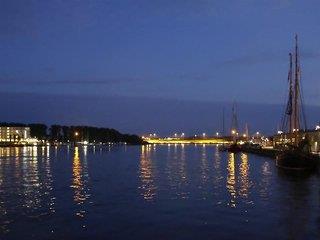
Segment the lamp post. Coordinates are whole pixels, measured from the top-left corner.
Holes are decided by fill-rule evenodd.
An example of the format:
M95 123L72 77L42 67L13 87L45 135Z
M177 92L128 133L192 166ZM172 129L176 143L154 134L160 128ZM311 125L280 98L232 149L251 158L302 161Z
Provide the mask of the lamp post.
M76 145L77 137L78 139L79 134L76 130L74 133L74 145Z

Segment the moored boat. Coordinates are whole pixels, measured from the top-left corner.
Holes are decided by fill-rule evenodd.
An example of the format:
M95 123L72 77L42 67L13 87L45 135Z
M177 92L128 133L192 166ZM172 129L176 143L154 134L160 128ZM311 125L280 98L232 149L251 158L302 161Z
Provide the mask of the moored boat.
M303 141L298 145L300 146L291 146L287 149L282 151L281 153L277 155L276 159L276 163L277 167L278 167L289 170L316 170L318 165L318 158L314 155L311 153L309 145L307 141Z
M241 151L241 147L236 143L234 143L232 144L227 147L227 151L229 152L236 153Z
M294 170L316 170L318 163L318 158L311 153L310 145L308 139L302 136L307 128L302 99L300 82L301 76L298 46L298 39L296 34L295 41L295 49L294 54L289 53L290 60L288 76L289 90L287 105L286 107L284 116L282 120L282 132L288 132L289 138L276 157L276 164L279 168ZM293 57L294 59L294 66L293 63Z

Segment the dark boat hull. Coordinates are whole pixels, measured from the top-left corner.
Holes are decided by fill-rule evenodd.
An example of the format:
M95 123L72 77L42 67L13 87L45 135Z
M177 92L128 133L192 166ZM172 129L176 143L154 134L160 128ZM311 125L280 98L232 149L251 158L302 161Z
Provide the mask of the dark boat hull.
M237 144L231 144L227 149L228 152L236 153L241 152L241 149L239 145Z
M298 151L285 151L277 156L276 159L276 165L281 168L291 170L314 170L317 168L318 162L317 158L311 154Z
M234 153L241 152L242 149L241 149L239 145L235 144L230 144L232 145L223 145L218 147L219 152L220 151L224 151L222 152L226 151Z

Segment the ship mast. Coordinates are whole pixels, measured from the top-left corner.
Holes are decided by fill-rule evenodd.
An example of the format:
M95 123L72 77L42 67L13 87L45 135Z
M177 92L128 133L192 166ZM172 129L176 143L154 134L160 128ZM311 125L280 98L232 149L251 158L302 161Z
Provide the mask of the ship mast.
M293 110L292 109L293 94L292 73L292 69L293 65L292 60L292 53L289 53L289 58L290 64L288 76L289 88L289 100L287 109L287 113L289 116L289 133L292 133L294 124L294 121L292 113Z
M299 107L300 93L300 74L299 76L300 70L299 62L298 49L298 37L296 34L295 39L295 70L294 89L294 94L293 113L294 118L293 121L293 131L298 131L300 128L300 111Z
M224 138L225 134L225 110L223 106L222 113L222 135Z
M301 89L301 76L300 67L299 54L298 41L298 37L296 34L295 39L295 43L294 54L289 53L289 70L288 74L289 92L288 100L285 112L285 116L282 122L282 127L283 131L287 131L289 133L296 133L302 128L301 123L301 117L304 125L302 130L305 130L307 126L306 125L306 121L303 106L302 96ZM295 142L297 140L295 136ZM294 60L294 65L293 63Z
M236 110L236 104L234 101L232 109L232 121L231 130L231 134L233 138L233 142L235 143L237 139L238 131L238 122Z
M288 100L285 112L285 115L282 121L282 129L284 132L287 128L288 129L288 133L292 133L293 131L293 124L294 120L293 111L293 89L292 76L293 74L292 67L293 69L292 53L289 53L289 66L288 77L289 89Z

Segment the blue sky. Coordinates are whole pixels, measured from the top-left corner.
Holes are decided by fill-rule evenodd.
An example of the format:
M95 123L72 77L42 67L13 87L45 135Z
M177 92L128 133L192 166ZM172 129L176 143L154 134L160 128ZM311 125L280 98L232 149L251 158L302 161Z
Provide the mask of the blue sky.
M0 5L0 91L6 93L23 93L75 95L139 97L196 101L233 101L255 103L284 103L288 65L288 52L292 50L294 42L294 34L298 32L301 49L302 77L306 104L319 105L320 47L320 5L319 1L262 0L258 1L252 0L223 1L209 0L176 0L132 1L126 0L110 1L106 0L76 1L53 0L49 1L21 0L1 0Z

